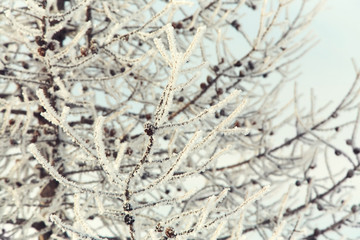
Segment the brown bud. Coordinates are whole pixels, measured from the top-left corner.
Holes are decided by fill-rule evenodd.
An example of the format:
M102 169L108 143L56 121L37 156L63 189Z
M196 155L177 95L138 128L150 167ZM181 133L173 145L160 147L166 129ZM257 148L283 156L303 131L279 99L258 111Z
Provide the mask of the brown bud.
M27 62L23 61L22 62L22 67L25 69L29 69L29 64Z
M164 231L164 227L159 224L161 223L158 223L155 228L155 231L158 232L163 232Z
M124 222L128 225L132 225L135 221L134 217L128 214L126 214L124 218Z
M133 209L130 203L126 203L123 205L123 209L126 211L132 211Z
M335 155L337 156L341 155L341 151L337 149L335 151Z
M255 68L255 66L253 62L252 61L248 61L248 66L250 70L254 70Z
M240 60L238 60L234 65L235 67L239 67L243 65L242 64Z
M206 83L201 83L200 86L200 88L204 90L204 89L208 88L207 87Z
M42 46L46 44L46 41L40 36L36 36L35 39L35 41L38 46Z
M183 24L180 22L177 23L175 28L178 29L182 29L183 28Z
M154 125L153 125L150 123L145 123L144 127L144 131L148 136L152 136L155 132L155 128Z
M358 206L354 205L351 207L351 210L354 214L357 210L357 207Z
M56 48L56 44L53 40L52 42L50 42L47 46L48 49L52 51L54 51Z
M174 228L171 227L167 227L165 230L165 235L169 238L175 238L176 236L176 234Z
M112 156L111 155L111 150L110 149L106 149L105 151L105 155L108 157Z
M84 47L81 47L80 50L81 56L85 57L86 56L88 55L88 48Z
M350 169L351 170L348 170L346 177L348 178L352 178L354 174L354 170Z
M40 196L45 198L47 197L51 197L55 196L55 191L58 186L59 186L59 182L53 179L54 180L50 180L48 184L41 190L40 195Z
M35 222L30 226L36 229L38 231L42 230L42 229L46 228L46 226L44 222L42 221L38 222Z
M240 26L240 24L236 21L238 20L235 20L231 22L231 26L232 26L237 30L239 30Z
M113 137L116 135L116 130L115 129L111 129L110 132L110 136Z
M358 154L360 153L360 148L354 148L353 151L353 153L357 155Z
M97 44L96 40L92 39L90 45L90 50L92 54L97 54L99 50L98 48L98 44Z
M147 120L151 120L152 117L151 114L146 114L145 117Z
M239 73L239 77L241 77L241 78L245 76L244 70L243 72L242 69Z
M29 141L32 143L36 143L37 141L37 136L33 136L31 140Z
M125 152L125 154L131 156L133 152L133 150L129 147L128 147Z
M39 49L38 47L38 52L40 56L44 57L46 54L46 48L40 47Z
M321 204L317 204L317 208L320 212L321 211L324 209L322 205Z

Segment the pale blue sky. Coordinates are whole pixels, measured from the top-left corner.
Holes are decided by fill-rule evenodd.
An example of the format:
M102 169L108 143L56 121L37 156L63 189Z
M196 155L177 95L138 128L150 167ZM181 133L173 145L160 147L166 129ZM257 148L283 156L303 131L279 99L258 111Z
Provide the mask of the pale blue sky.
M337 102L336 96L340 100L350 86L355 77L355 73L351 59L353 58L360 68L360 0L327 0L324 6L310 26L310 30L314 32L320 41L314 48L299 61L301 66L302 74L298 79L299 86L299 90L304 93L312 87L315 91L319 101L328 101L332 99Z

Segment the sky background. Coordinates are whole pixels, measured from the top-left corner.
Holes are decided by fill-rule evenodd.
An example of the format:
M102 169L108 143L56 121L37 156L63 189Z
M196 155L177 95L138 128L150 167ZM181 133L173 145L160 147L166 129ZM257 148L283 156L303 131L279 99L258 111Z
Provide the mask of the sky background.
M317 95L318 101L325 102L332 100L338 102L348 89L355 78L355 73L351 59L354 59L360 68L360 0L328 0L311 24L309 29L318 37L319 43L299 61L302 73L298 79L299 89L302 92L308 92L312 87Z

